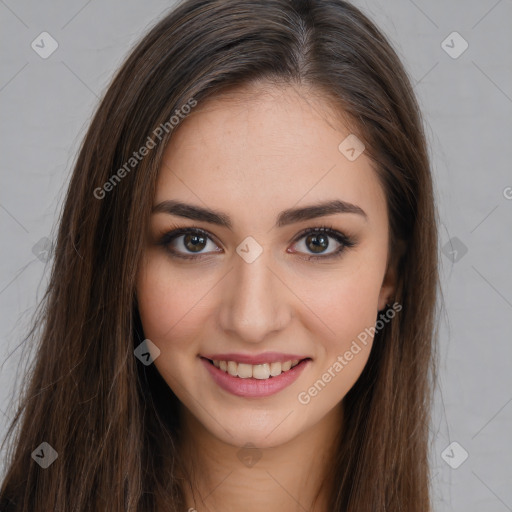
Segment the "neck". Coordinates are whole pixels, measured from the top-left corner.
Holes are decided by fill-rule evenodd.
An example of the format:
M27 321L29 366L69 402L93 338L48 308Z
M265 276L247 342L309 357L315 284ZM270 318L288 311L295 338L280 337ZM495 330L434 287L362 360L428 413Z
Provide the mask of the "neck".
M254 512L264 510L276 510L322 512L328 511L329 486L325 485L332 470L332 460L342 423L342 404L340 403L317 423L284 444L263 448L234 446L224 442L213 435L184 407L181 414L183 438L180 449L189 484L184 490L187 509L193 508L199 512L213 510Z

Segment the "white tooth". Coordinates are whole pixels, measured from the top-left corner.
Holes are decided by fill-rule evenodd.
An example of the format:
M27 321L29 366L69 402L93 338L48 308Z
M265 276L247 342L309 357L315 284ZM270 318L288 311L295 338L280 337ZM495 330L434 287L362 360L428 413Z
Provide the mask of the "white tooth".
M227 372L231 375L236 377L237 375L237 368L238 364L236 362L232 361L228 361L227 366Z
M287 362L282 363L282 372L287 371L291 368L292 362L290 361L285 361Z
M281 364L280 362L272 362L270 365L270 375L274 377L280 375L282 371Z
M234 361L223 361L213 360L213 364L217 367L233 376L237 376L240 378L251 378L251 377L262 380L268 379L270 376L275 377L279 376L283 372L287 371L298 364L300 360L292 360L281 363L281 362L264 363L257 365L253 365L242 363L238 363Z
M239 377L242 378L251 378L253 375L253 369L252 365L248 364L240 363L239 362L237 372Z
M268 379L270 375L270 367L268 363L263 363L265 364L254 365L252 370L253 378L260 379Z

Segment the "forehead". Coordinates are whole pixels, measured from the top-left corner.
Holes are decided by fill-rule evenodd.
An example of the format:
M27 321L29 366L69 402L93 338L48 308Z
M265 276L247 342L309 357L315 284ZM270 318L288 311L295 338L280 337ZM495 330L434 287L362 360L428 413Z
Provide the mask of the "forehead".
M370 216L386 216L385 196L371 161L364 153L352 162L338 149L339 145L351 133L341 113L332 108L332 104L317 94L293 86L253 87L232 90L198 105L173 134L165 152L158 179L155 203L169 199L178 199L230 211L235 218L253 218L256 212L261 216L269 215L298 204L305 206L320 201L339 199L359 205Z

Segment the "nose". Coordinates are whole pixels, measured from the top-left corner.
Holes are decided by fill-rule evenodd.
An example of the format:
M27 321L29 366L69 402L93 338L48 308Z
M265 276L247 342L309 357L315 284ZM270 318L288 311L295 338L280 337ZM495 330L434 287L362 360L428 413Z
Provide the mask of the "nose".
M275 275L279 272L271 268L268 252L264 251L252 264L245 261L236 254L234 260L234 267L227 277L221 295L220 319L221 327L225 332L229 332L238 339L247 342L258 343L284 329L292 317L292 304L290 300L290 293L283 282Z

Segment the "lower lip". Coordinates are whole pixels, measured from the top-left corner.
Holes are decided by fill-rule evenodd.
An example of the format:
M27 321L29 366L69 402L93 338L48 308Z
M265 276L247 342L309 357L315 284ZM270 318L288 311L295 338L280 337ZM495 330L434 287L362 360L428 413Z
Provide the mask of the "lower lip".
M233 376L216 367L207 359L200 357L201 361L206 367L215 382L223 389L235 395L243 397L266 397L275 394L293 383L311 361L310 359L303 360L293 368L280 374L279 376L266 379L245 378L245 379Z

